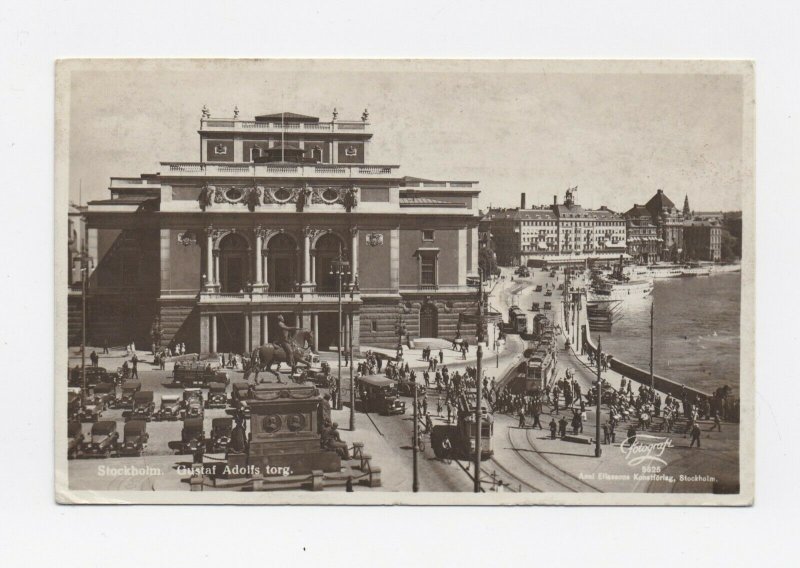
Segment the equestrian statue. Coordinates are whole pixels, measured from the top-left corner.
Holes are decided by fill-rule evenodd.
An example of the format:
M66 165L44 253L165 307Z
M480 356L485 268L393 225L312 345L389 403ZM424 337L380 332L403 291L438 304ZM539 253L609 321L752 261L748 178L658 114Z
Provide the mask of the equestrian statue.
M244 381L248 380L251 372L255 373L254 381L258 384L258 376L261 371L275 373L278 383L282 383L280 374L277 370L282 362L287 363L291 370L291 375L294 376L298 362L309 364L307 356L308 352L313 350L313 337L311 331L286 325L283 316L278 315L278 325L280 332L279 338L276 342L260 346L251 353L250 362L244 374ZM279 363L274 372L271 368L273 363Z

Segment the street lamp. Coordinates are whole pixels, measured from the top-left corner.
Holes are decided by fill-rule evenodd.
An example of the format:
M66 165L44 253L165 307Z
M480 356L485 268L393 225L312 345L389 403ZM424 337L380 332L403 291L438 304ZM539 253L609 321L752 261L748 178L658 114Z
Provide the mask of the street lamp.
M341 410L343 406L342 401L342 387L341 366L342 368L341 354L343 341L342 340L342 277L350 274L349 269L349 263L343 258L340 244L338 255L332 262L329 274L337 279L338 305L338 335L337 344L338 366L337 393L338 391L336 410ZM351 414L353 409L351 405Z

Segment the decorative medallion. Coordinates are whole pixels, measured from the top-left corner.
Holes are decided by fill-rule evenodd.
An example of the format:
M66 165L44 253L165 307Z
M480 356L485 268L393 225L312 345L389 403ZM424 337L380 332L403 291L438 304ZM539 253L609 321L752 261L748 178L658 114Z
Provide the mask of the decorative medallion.
M306 419L304 415L297 413L287 416L287 426L289 430L294 432L299 431L304 429L306 424Z
M180 244L187 247L193 245L197 244L197 236L195 232L191 230L186 231L178 234L177 239Z
M273 433L281 429L282 424L282 420L280 416L276 414L271 414L265 416L262 421L262 427L265 432L269 433Z
M336 202L340 197L340 193L335 188L329 187L321 190L320 195L321 199L326 203L331 204Z
M282 186L280 187L276 187L268 188L264 194L264 203L274 203L281 204L288 203L296 199L298 188L286 187Z
M384 243L384 235L381 233L367 233L365 239L366 237L366 242L369 246L373 247L382 246Z

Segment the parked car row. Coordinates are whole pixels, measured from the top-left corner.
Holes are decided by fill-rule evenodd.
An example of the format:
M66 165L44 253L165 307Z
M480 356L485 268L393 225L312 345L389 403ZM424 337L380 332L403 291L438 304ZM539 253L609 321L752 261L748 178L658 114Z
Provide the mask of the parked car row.
M68 459L97 457L106 458L113 456L141 456L147 443L149 436L146 431L146 422L141 420L133 420L126 423L123 430L123 438L120 442L116 421L104 420L93 423L88 439L84 436L80 422L70 422L68 429Z

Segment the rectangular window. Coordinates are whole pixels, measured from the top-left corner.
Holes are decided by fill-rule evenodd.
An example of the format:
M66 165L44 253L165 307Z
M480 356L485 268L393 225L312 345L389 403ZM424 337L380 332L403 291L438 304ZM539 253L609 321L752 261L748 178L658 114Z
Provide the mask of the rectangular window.
M372 320L371 322L371 326L372 332L377 332L378 330L378 324L377 320Z
M423 255L420 260L421 265L420 268L420 285L429 285L433 286L436 285L436 257L433 255Z
M425 241L434 241L434 230L423 230L422 233L422 240Z

